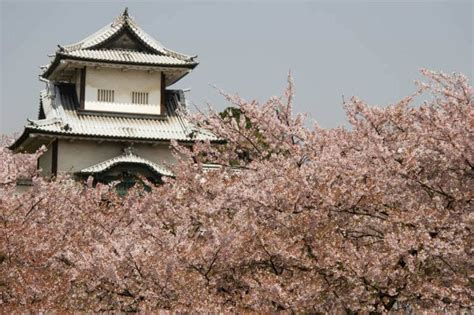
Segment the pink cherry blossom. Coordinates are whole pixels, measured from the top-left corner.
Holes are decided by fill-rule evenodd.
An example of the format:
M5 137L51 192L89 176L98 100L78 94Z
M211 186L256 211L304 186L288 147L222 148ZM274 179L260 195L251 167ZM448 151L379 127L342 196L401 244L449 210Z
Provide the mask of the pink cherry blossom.
M283 97L275 97L262 104L223 93L224 97L236 109L225 116L210 108L207 113L187 114L194 124L207 129L227 142L218 145L207 142L196 143L192 148L172 143L180 162L172 168L176 177L146 193L138 184L124 196L118 195L112 185L75 182L64 174L51 181L37 176L34 162L43 149L34 155L13 154L6 147L10 139L3 138L0 153L0 301L3 312L101 312L105 311L246 312L346 313L353 312L453 312L472 309L472 265L474 130L473 90L465 76L421 70L427 81L419 84L415 93L388 107L372 107L357 97L344 104L350 128L323 129L316 124L309 128L304 115L292 113L293 85L291 79ZM20 193L16 184L19 179L31 179L31 188ZM209 171L202 166L210 163L221 166Z

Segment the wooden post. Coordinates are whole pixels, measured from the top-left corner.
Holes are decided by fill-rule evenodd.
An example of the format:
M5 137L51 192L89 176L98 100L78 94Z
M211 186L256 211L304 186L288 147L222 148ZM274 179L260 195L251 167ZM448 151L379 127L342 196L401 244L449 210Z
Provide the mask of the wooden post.
M165 104L166 100L165 91L165 76L163 72L161 72L161 79L160 104L160 113L161 115L165 115L166 113L166 108Z
M80 80L80 109L84 110L85 108L85 92L86 74L86 67L84 67L81 69Z
M55 139L53 143L52 144L52 160L51 171L53 176L57 176L58 162L58 139Z

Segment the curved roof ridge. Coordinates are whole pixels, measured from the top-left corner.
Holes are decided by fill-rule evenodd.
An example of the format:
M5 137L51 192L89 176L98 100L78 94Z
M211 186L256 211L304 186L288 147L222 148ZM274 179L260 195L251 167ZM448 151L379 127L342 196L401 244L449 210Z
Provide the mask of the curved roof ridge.
M162 54L184 60L191 60L195 58L195 56L191 56L174 51L165 47L163 44L143 30L128 13L127 8L125 11L114 19L112 23L108 24L99 30L79 41L70 45L60 46L60 51L70 52L81 49L93 49L113 36L125 27L127 27L131 31L150 48L157 53Z
M81 170L79 173L88 174L98 173L103 172L117 165L122 163L126 163L146 165L159 174L166 176L173 176L173 173L165 167L157 163L153 162L138 155L133 153L131 149L125 149L124 152L120 155L104 161L98 163L90 166Z
M38 119L27 119L28 124L35 126L46 126L54 124L60 124L63 122L57 117L48 117L50 118Z
M116 33L120 28L117 28L115 31L114 23L111 23L106 25L97 31L89 35L83 39L75 43L63 46L64 50L68 52L85 48L87 48L86 42L90 45L91 40L92 41L97 40L101 37L106 35L107 34L107 38ZM108 34L107 33L113 31L112 33Z

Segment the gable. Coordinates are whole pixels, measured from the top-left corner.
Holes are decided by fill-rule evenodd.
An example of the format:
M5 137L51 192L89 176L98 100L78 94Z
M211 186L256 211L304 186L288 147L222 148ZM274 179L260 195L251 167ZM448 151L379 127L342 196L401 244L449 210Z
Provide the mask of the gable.
M95 46L88 48L91 49L116 49L131 50L140 52L151 53L156 54L156 50L150 47L139 38L130 28L125 25L111 37Z

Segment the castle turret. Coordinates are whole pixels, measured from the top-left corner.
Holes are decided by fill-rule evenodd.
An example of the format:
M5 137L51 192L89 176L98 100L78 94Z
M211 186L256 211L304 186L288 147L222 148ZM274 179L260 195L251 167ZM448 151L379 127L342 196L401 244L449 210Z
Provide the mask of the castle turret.
M42 68L41 80L46 82L46 89L41 92L38 119L29 120L22 134L9 148L17 152L33 152L45 144L49 150L39 160L38 164L44 176L53 176L60 172L72 173L79 177L94 174L98 177L115 179L122 172L141 172L153 177L171 176L165 165L174 161L169 148L170 139L190 144L197 140L217 140L215 136L190 124L176 109L186 106L183 90L168 90L166 87L178 81L198 65L196 58L170 50L142 30L125 9L113 22L77 43L69 45L59 46L51 62ZM123 150L131 147L134 152L128 151Z

